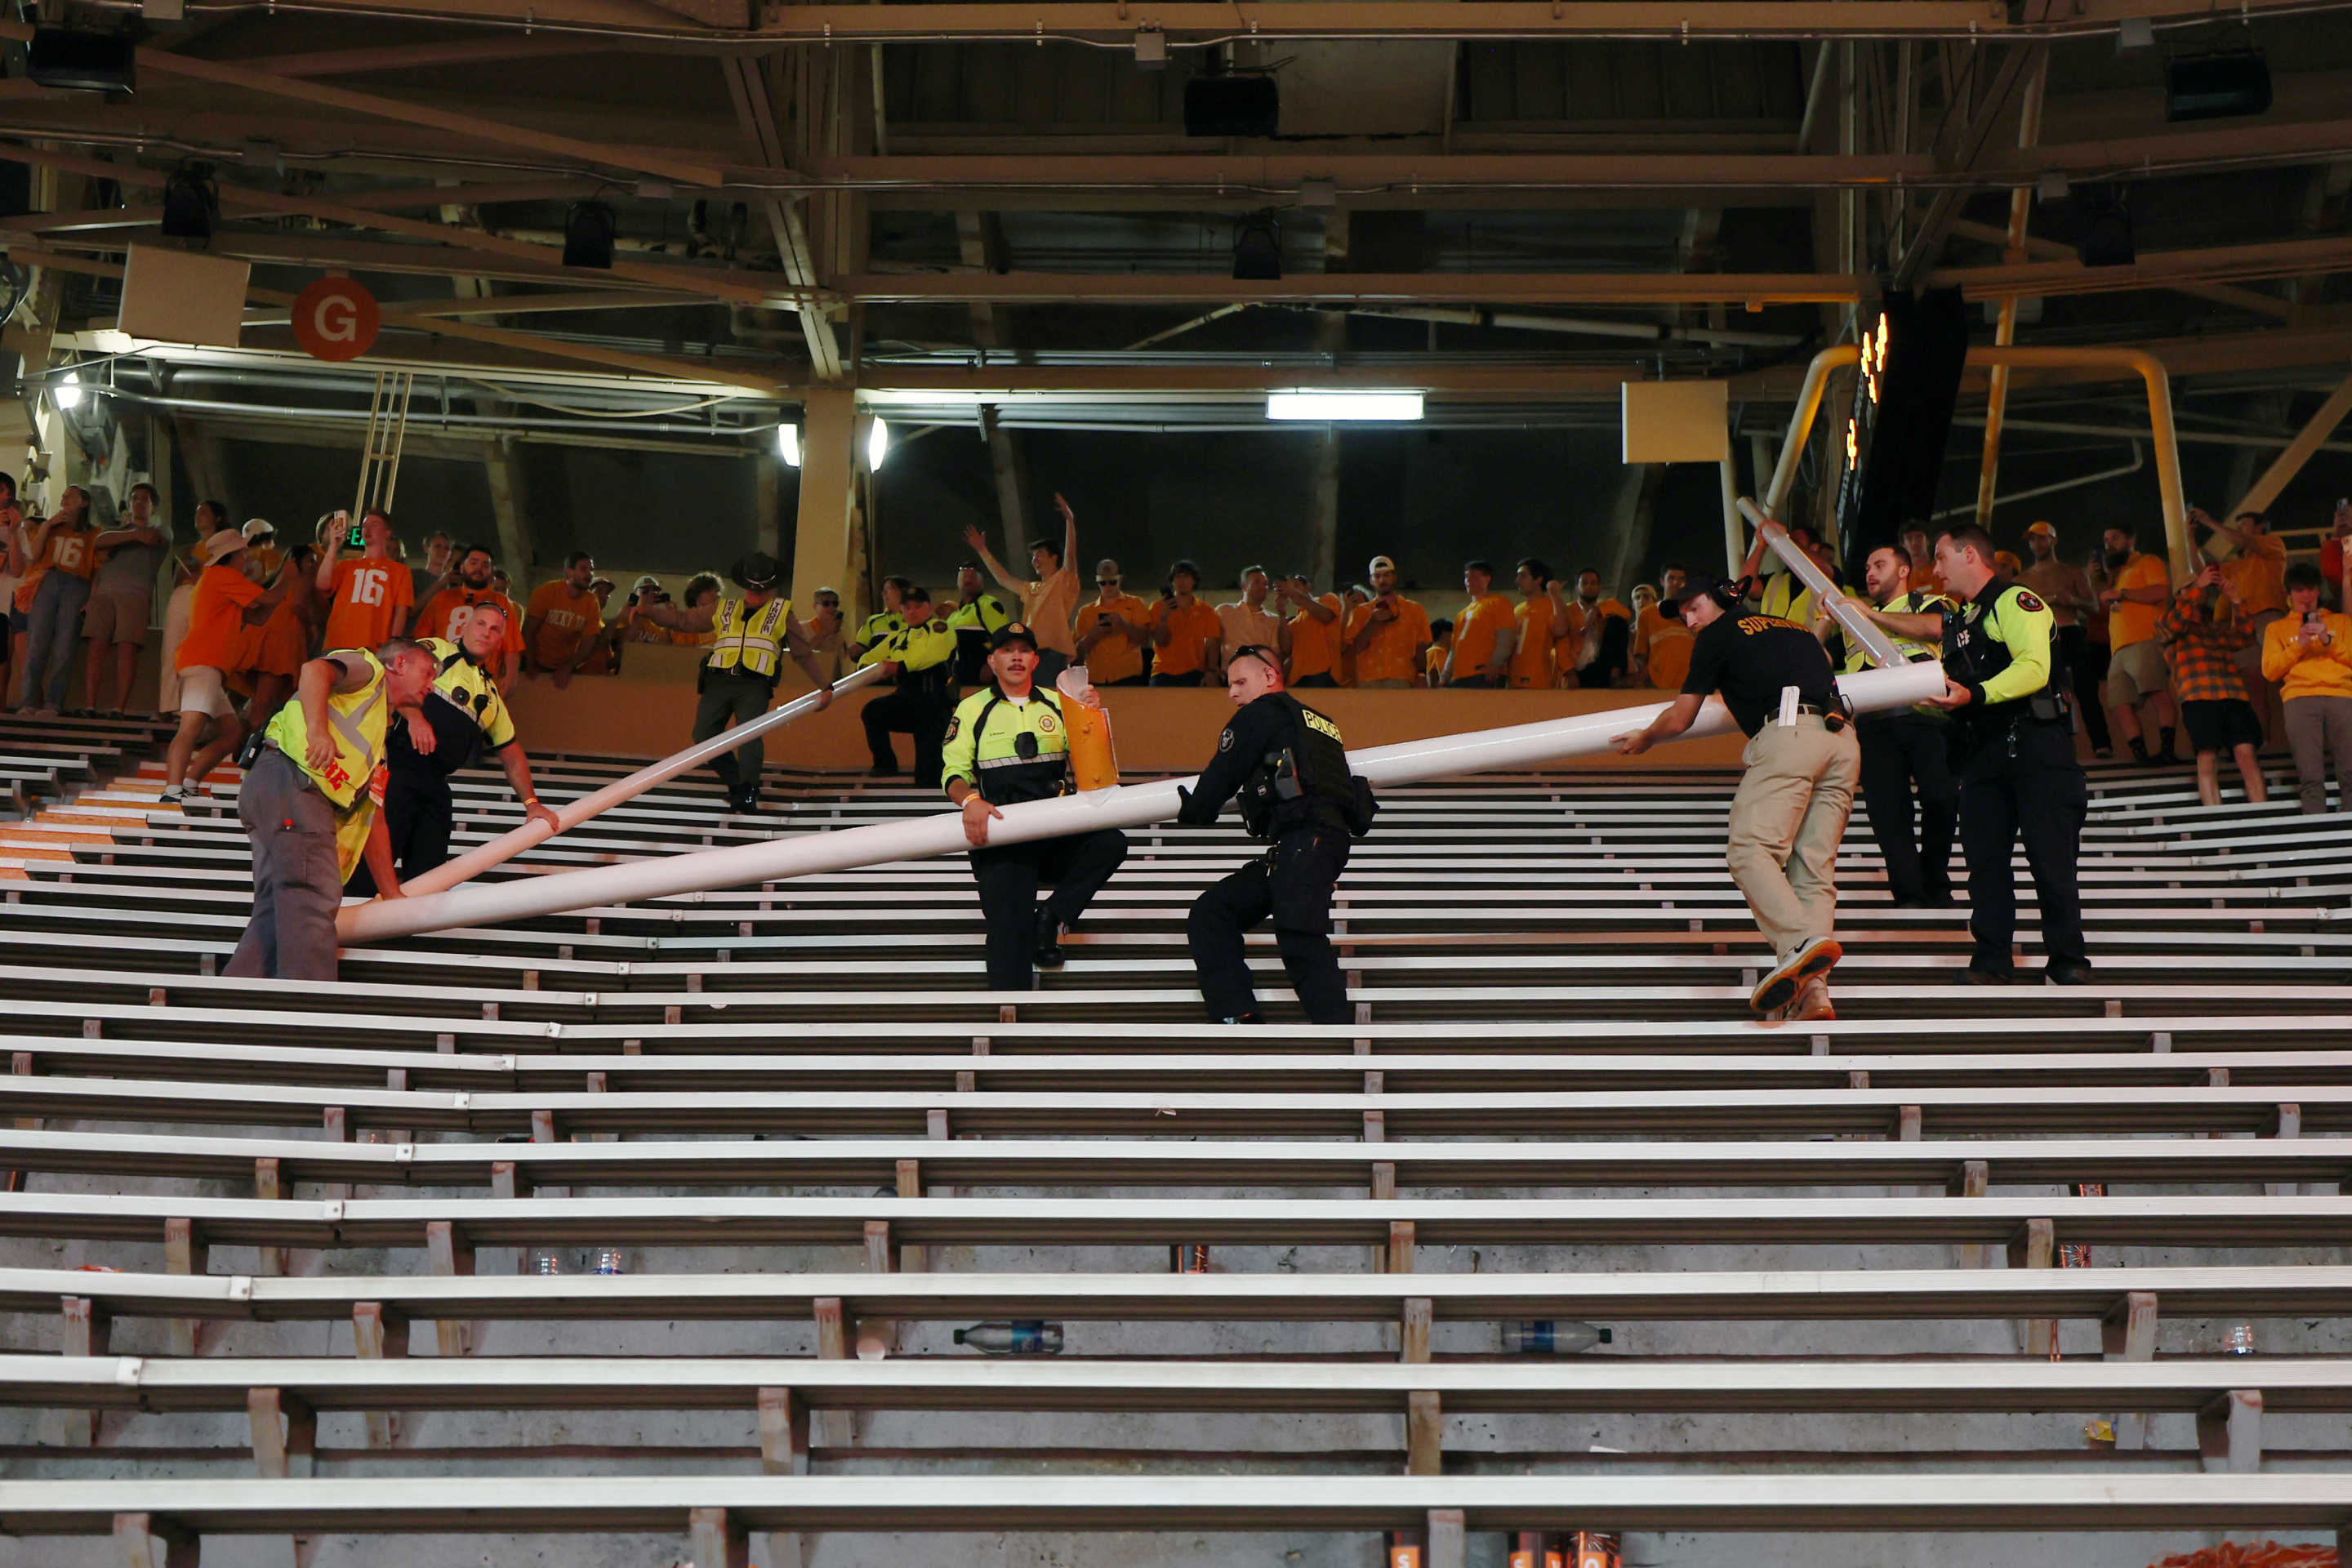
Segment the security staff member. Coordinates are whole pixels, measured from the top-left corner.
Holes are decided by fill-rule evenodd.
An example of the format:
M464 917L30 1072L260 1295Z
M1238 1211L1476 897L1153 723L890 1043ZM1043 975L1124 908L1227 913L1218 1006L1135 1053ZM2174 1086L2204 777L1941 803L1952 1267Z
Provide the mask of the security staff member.
M485 751L496 756L530 818L543 820L551 830L560 826L555 813L538 799L524 749L517 743L511 720L488 665L505 647L505 606L486 601L477 605L456 643L437 638L418 639L436 662L436 678L419 703L398 709L403 722L390 729L386 744L387 778L383 809L397 873L409 879L448 860L455 804L448 778ZM373 897L376 886L372 869L363 864L352 873L345 889L355 897Z
M1825 979L1843 953L1832 934L1835 909L1834 865L1859 772L1858 748L1823 647L1805 626L1745 609L1738 584L1720 584L1682 601L1677 612L1695 635L1690 671L1680 695L1647 728L1613 738L1618 752L1631 756L1687 730L1708 695L1717 691L1748 742L1742 754L1746 769L1728 813L1727 866L1778 958L1750 995L1752 1008L1791 1020L1834 1017Z
M733 722L745 725L761 716L770 709L785 647L815 688L819 710L831 705L831 687L817 666L804 628L791 613L791 601L775 594L780 564L766 552L755 552L737 561L729 574L742 593L688 611L667 604L640 603L635 616L675 631L717 633L698 679L699 700L692 735L696 742L711 738ZM764 742L755 739L713 759L710 765L728 793L730 809L748 813L759 810L760 776L764 761Z
M1855 723L1861 749L1860 787L1873 833L1885 859L1889 893L1897 907L1949 907L1953 902L1948 864L1958 816L1958 788L1950 767L1948 745L1950 719L1937 707L1923 703L1899 712L1863 714ZM1911 589L1909 554L1892 542L1871 551L1864 566L1868 600L1849 600L1885 626L1888 616L1933 619L1937 632L1916 639L1889 630L1905 658L1916 662L1939 658L1941 616L1952 607L1945 597ZM1843 669L1853 674L1872 667L1868 653L1858 642L1847 640ZM1824 606L1814 625L1825 641L1837 625ZM1917 825L1915 834L1913 792L1916 784Z
M884 664L896 678L897 690L868 701L861 714L876 776L895 776L898 770L891 736L898 731L912 735L915 753L915 783L925 789L940 787L945 730L956 702L951 683L956 637L944 619L931 617L932 602L927 590L909 584L900 595L904 625L886 634L858 659L859 665Z
M401 897L384 824L376 805L383 788L383 752L388 711L419 702L434 676L431 656L415 643L394 638L375 649L334 650L305 663L298 672L296 698L283 705L266 729L262 750L246 774L238 796L238 816L251 841L255 907L224 973L236 977L333 981L338 973L337 913L347 872L364 857L384 897Z
M2087 811L2087 784L2074 747L2071 699L2051 610L2035 594L1997 574L1992 539L1973 525L1960 525L1939 535L1934 557L1943 584L1962 605L1942 622L1947 689L1935 704L1955 715L1960 765L1960 836L1968 868L1974 949L1964 979L1970 984L2010 984L2018 978L2011 958L2016 917L2011 845L2021 838L2040 904L2048 980L2060 984L2087 984L2091 978L2081 919L2077 867L2080 834Z
M980 563L967 561L959 566L959 606L946 619L958 638L954 679L960 687L982 684L989 679L988 665L993 635L1013 620L1013 613L1001 599L985 592L985 582Z
M1180 824L1212 826L1226 800L1241 793L1244 825L1254 837L1272 841L1269 854L1213 885L1194 900L1188 918L1188 936L1210 1019L1225 1023L1261 1023L1244 958L1244 931L1272 915L1278 953L1310 1023L1347 1024L1354 1019L1329 934L1333 888L1349 857L1350 837L1369 828L1371 805L1370 787L1351 774L1337 724L1285 690L1277 650L1248 644L1227 655L1228 695L1240 711L1221 734L1217 754L1183 798Z
M962 700L947 728L944 752L945 792L960 808L986 925L985 953L991 990L1029 990L1032 967L1054 971L1065 963L1058 939L1076 920L1126 857L1126 837L1115 828L997 847L989 846L989 821L1003 816L1000 806L1055 797L1070 790L1067 730L1056 698L1034 687L1037 647L1027 625L1011 621L992 635L988 664L992 683ZM1040 881L1055 883L1055 891L1041 908L1035 901Z
M887 637L904 628L911 617L906 615L904 605L905 595L914 585L909 578L891 575L881 584L883 608L866 617L850 641L852 657L863 664L866 656Z

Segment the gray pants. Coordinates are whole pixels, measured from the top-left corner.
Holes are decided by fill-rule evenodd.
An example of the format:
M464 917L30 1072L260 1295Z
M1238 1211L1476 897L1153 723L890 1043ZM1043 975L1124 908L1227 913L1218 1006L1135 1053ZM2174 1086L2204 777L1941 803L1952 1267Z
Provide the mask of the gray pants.
M2309 816L2326 811L2327 758L2333 756L2338 793L2337 810L2352 809L2352 698L2317 696L2296 698L2284 702L2285 733L2292 750L2300 785L2301 811Z
M81 614L90 596L89 581L54 568L45 574L37 587L29 610L23 698L26 706L61 709L77 642Z
M730 718L738 724L748 723L765 714L772 700L773 686L766 678L712 670L704 677L692 736L697 742L708 739L726 730ZM757 785L764 762L764 741L756 738L730 752L711 759L710 767L730 793L746 784Z
M338 976L336 916L342 897L333 808L301 767L274 748L265 749L241 782L237 814L251 840L255 907L225 974L232 976L334 981Z

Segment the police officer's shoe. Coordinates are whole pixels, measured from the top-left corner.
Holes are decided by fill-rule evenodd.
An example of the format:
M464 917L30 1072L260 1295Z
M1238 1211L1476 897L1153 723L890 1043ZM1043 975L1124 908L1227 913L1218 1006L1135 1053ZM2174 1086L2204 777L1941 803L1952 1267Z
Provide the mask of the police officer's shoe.
M1983 970L1971 966L1963 970L1956 979L1958 984L1971 985L2006 985L2014 984L2017 978L2014 972L2005 971L1997 972Z
M1223 1025L1262 1026L1265 1019L1254 1013L1246 1013L1241 1015L1213 1019L1213 1023Z
M2046 977L2051 984L2061 985L2084 985L2092 984L2093 976L2089 965L2053 965L2047 967Z
M1827 974L1843 957L1843 947L1835 939L1824 937L1805 945L1765 975L1751 993L1750 1007L1760 1014L1774 1014L1787 1007L1806 982Z
M761 811L760 790L757 784L740 785L730 796L730 805L731 810L740 814L756 814Z
M1065 966L1066 955L1060 944L1061 927L1046 908L1041 906L1036 914L1036 938L1033 956L1033 963L1038 970L1057 971Z

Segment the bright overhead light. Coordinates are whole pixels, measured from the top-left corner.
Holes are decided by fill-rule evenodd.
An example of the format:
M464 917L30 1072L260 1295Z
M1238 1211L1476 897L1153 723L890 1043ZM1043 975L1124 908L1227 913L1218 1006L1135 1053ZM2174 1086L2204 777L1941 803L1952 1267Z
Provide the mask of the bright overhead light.
M1298 391L1268 394L1265 414L1270 420L1414 422L1423 418L1423 394L1417 392L1328 392Z
M787 422L779 424L776 432L777 443L781 458L787 466L797 468L802 465L800 433L797 426Z
M63 410L72 410L79 405L85 395L77 373L68 372L61 380L52 387L52 397L58 407Z
M878 416L871 418L866 451L869 469L877 470L882 465L889 446L889 432L886 420Z

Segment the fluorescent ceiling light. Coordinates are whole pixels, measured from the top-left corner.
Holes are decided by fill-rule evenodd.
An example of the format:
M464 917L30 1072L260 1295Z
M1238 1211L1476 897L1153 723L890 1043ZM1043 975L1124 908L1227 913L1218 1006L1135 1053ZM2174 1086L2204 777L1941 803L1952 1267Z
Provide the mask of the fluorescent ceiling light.
M76 373L68 372L52 388L52 398L58 408L68 410L77 408L84 398L84 389Z
M868 469L877 470L882 465L889 445L889 433L886 420L878 416L871 419L867 446Z
M1297 391L1268 394L1265 413L1270 420L1414 422L1423 418L1423 395L1419 392L1330 392Z
M797 426L787 422L778 425L776 434L778 448L782 460L789 467L798 468L802 463L800 435Z

